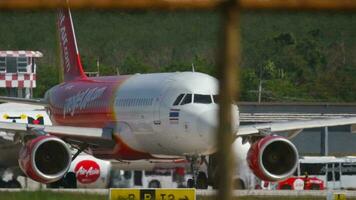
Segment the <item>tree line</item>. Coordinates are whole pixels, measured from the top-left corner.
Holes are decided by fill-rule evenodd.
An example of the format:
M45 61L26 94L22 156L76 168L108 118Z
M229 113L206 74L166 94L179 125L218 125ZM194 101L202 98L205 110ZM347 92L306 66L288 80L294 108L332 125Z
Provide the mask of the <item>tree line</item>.
M242 56L239 80L240 90L240 101L257 101L259 84L262 84L261 101L321 101L354 102L356 98L355 90L356 70L356 28L356 16L351 13L322 13L318 14L304 13L297 13L243 12L241 18ZM101 75L144 73L184 71L191 71L193 65L196 71L207 73L216 77L217 69L217 59L215 55L219 52L219 35L221 31L221 20L218 12L158 12L146 11L134 12L102 11L77 11L73 13L73 17L80 51L86 71L97 71L96 63L99 59ZM60 79L58 68L60 64L57 35L55 29L55 14L49 11L45 12L28 11L24 12L5 11L0 13L0 49L8 50L24 49L39 50L44 53L44 58L38 60L38 78L37 87L34 91L36 97L41 97L48 88L58 83Z

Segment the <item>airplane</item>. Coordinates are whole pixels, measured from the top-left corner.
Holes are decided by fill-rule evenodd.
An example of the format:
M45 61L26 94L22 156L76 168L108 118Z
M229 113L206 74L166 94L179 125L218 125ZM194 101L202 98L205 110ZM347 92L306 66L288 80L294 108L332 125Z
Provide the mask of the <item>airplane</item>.
M192 186L206 187L207 178L205 174L200 173L197 164L204 160L204 156L214 153L216 149L215 133L217 129L218 93L218 81L214 77L198 72L182 72L141 74L94 77L87 77L84 72L76 40L70 9L63 8L58 11L57 23L63 66L63 73L64 81L48 90L43 99L25 99L10 97L0 97L1 102L17 102L44 106L53 124L49 125L40 125L0 122L0 130L10 132L15 136L7 142L17 148L7 152L4 147L0 152L0 161L0 166L7 167L18 165L25 174L32 179L42 183L52 183L62 178L70 167L72 161L83 151L100 159L115 159L121 161L159 159L176 159L185 158L191 162L193 172L193 178L190 182ZM356 124L356 118L325 119L252 125L239 125L239 111L237 105L232 104L233 132L237 138L241 137L244 143L252 143L246 156L249 166L256 176L263 180L272 181L280 180L292 175L297 166L298 158L298 152L295 146L286 138L274 134L284 132L295 135L305 128ZM73 157L68 146L68 145L79 150Z
M23 173L18 169L18 162L11 157L17 155L20 145L16 143L11 143L8 141L14 140L15 136L14 134L6 132L2 130L0 133L0 152L2 152L0 158L0 188L16 188L21 187L21 185L17 178L20 175ZM46 112L42 106L37 106L20 104L16 103L4 103L0 105L0 122L32 124L44 124L51 125L51 122ZM6 177L11 178L6 181ZM9 174L11 176L5 176Z
M189 168L189 164L185 159L177 160L175 162L163 160L139 160L132 162L122 162L114 160L104 160L98 159L88 154L82 153L76 159L72 161L69 169L62 179L53 183L47 184L47 188L57 188L61 187L66 188L107 188L116 182L116 186L130 186L134 183L132 175L129 179L125 179L124 175L113 172L120 172L131 173L128 171L136 170L153 171L157 169L171 171L177 168ZM50 125L52 124L43 106L37 106L15 103L5 103L0 105L0 121L5 122ZM19 181L18 177L23 175L21 172L15 169L2 169L0 175L0 188L19 188L32 183L25 183L23 179ZM160 186L175 185L166 180L168 176L157 176L156 177L148 176L142 177L146 187L153 187L157 180ZM6 132L0 132L0 139L4 137L12 137ZM111 177L114 175L119 176L120 177ZM36 187L37 183L31 186Z

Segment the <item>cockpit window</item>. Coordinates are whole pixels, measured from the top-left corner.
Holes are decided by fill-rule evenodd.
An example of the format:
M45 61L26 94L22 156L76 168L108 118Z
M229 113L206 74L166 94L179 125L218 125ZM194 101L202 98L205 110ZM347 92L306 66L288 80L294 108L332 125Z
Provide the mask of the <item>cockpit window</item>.
M214 103L218 104L219 102L219 96L217 95L213 95L213 97Z
M173 106L179 105L180 102L184 96L184 94L180 94L176 99L173 104Z
M208 104L212 103L211 95L210 95L194 94L194 103Z
M186 94L186 95L180 105L183 105L188 104L192 102L192 94Z

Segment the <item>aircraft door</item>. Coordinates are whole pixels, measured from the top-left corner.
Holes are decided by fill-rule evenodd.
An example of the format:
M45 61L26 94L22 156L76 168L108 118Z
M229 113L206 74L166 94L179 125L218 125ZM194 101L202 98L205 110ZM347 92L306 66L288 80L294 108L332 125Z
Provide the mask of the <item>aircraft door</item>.
M160 127L162 122L161 122L159 109L161 100L161 96L156 96L158 97L154 97L153 102L153 118L154 128Z
M167 96L167 94L169 90L169 85L171 84L166 84L162 89L160 93L154 98L153 103L153 116L154 130L159 133L162 128L163 124L163 120L161 114L163 107L163 101L166 94Z

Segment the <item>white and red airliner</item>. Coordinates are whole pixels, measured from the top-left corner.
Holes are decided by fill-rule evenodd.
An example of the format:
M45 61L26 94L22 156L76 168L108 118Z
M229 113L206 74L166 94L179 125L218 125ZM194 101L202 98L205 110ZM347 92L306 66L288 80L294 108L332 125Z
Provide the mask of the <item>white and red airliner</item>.
M217 115L218 105L216 99L218 92L218 80L206 74L194 72L161 73L98 77L87 77L83 70L74 31L70 9L60 9L57 17L57 26L60 38L61 51L63 64L64 82L57 85L47 91L43 99L28 100L6 97L1 97L1 101L10 102L18 102L45 106L53 125L43 125L20 124L1 122L0 129L14 134L13 140L8 142L18 149L15 155L9 156L5 148L0 148L0 157L6 156L7 160L0 163L0 167L9 167L18 160L19 166L26 175L37 181L44 183L54 182L62 178L71 165L72 157L67 144L101 159L133 160L144 159L172 159L178 157L186 157L193 162L197 162L196 158L213 153L216 149L215 134L217 123ZM356 123L356 118L330 119L255 125L239 126L239 115L237 105L232 105L234 123L234 131L237 137L242 137L245 141L253 143L247 155L248 163L254 173L262 179L272 181L286 178L295 171L298 159L298 153L296 147L287 139L270 133L283 132L297 133L306 128L343 125Z

